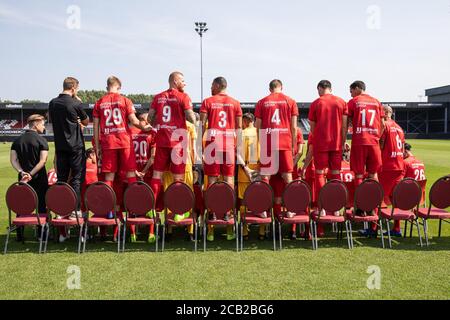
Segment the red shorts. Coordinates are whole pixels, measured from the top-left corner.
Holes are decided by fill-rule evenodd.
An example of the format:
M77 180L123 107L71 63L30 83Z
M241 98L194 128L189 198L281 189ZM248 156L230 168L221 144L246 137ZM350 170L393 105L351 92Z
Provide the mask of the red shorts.
M317 171L318 170L323 170L327 168L331 171L339 171L341 170L342 158L342 151L331 151L319 152L314 149L314 156L313 154L314 161L314 165Z
M125 148L121 149L111 149L102 151L102 165L101 169L103 173L115 173L119 171L130 172L134 172L136 169L136 165L135 152L130 148Z
M383 171L378 174L380 184L382 185L384 192L384 201L386 205L391 205L391 201L394 189L397 184L402 181L404 175L403 171Z
M204 166L204 172L206 176L215 177L223 176L226 177L231 177L235 176L235 155L234 150L226 151L226 152L222 151L212 152L212 159L205 159Z
M292 173L294 169L293 156L291 150L274 150L269 157L272 160L267 164L261 163L261 174L265 176L274 175L278 173ZM276 155L273 153L278 153L278 160L277 162Z
M284 190L286 186L284 179L282 178L280 174L279 174L272 176L269 183L272 188L274 192L274 197L277 198L281 198L283 194Z
M180 175L185 174L186 164L186 158L183 153L183 148L175 148L157 147L155 157L153 168L154 171L162 172L169 171L173 174ZM173 157L171 156L173 152Z
M351 170L355 172L355 175L361 175L367 172L370 174L376 174L380 170L382 163L381 150L379 145L364 145L362 146L353 146L351 150L351 160L350 162L351 166Z

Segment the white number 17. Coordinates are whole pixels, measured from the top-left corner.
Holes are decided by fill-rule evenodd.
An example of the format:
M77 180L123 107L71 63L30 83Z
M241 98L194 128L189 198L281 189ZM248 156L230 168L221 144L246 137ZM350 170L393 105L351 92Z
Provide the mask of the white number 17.
M369 124L369 127L372 127L374 123L376 114L376 110L367 110L371 116ZM362 127L366 127L366 109L362 110Z

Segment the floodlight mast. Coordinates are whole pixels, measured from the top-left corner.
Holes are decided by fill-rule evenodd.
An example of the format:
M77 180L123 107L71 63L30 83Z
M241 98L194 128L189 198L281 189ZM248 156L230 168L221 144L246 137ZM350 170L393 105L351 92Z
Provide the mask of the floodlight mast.
M203 39L203 35L208 31L207 24L206 22L195 22L195 30L198 34L200 37L200 48L201 68L201 101L202 103L204 98L203 87L203 45L202 41Z

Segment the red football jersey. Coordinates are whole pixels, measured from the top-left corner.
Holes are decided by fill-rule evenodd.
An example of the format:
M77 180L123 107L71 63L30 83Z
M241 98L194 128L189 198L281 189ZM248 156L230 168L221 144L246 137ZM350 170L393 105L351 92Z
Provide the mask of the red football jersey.
M348 116L352 119L353 129L352 146L361 145L377 145L381 136L382 128L382 116L384 115L381 103L376 99L366 94L363 94L354 98L348 102Z
M297 105L295 101L282 93L273 93L258 102L255 111L255 117L261 120L261 129L266 130L267 138L267 144L268 150L292 150L291 118L294 116L298 116L299 114ZM272 146L271 141L272 134L274 134L278 132L278 139L279 141Z
M131 139L128 130L128 121L129 115L135 113L135 109L131 100L117 93L108 93L94 104L93 117L100 119L100 142L102 149L108 150L111 149L122 149L131 147Z
M425 167L424 163L413 156L411 156L404 160L405 168L405 178L411 178L416 180L417 181L422 181L426 180Z
M55 169L50 169L47 174L48 180L48 185L51 186L57 183L58 179L57 178L57 174Z
M343 142L342 139L342 132L343 116L348 114L347 103L342 99L331 94L327 94L322 96L311 104L308 119L316 124L314 132L315 141L314 145L318 152L333 151L341 151Z
M149 132L144 132L137 128L134 127L130 128L135 153L137 166L137 170L141 172L144 169L150 158L152 149L155 148L155 137L157 131L153 130Z
M394 120L388 120L385 122L385 126L382 137L381 139L385 141L384 144L384 148L382 151L382 171L404 171L403 148L405 141L404 133L402 129Z
M156 116L155 120L157 133L155 139L157 147L163 147L170 148L179 144L180 140L172 141L172 134L179 129L184 129L187 133L185 110L192 109L192 103L190 97L185 93L175 89L170 89L155 96L150 108L151 109L156 111Z
M84 185L89 185L98 181L98 169L97 164L92 162L91 160L87 160L86 163L86 173Z
M242 110L239 102L226 94L218 94L203 101L200 112L208 114L208 127L206 139L207 139L206 145L208 145L217 141L216 148L217 151L224 151L236 148L236 139L235 134L236 124L235 117L242 117Z

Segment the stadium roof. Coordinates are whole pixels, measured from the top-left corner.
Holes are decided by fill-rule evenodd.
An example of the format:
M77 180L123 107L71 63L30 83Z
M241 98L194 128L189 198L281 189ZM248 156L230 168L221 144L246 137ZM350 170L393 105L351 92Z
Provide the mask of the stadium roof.
M443 95L450 94L450 85L445 86L439 87L438 87L425 90L426 96L430 97L434 96L438 96Z

